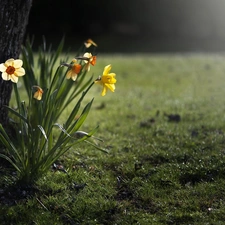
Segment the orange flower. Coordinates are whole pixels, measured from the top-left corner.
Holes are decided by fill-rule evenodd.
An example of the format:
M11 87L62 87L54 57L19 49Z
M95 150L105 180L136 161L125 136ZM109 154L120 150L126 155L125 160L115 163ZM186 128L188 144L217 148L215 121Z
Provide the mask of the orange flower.
M88 71L90 71L90 64L94 66L96 64L97 56L92 56L92 54L87 52L87 54L86 52L83 56L84 58L88 58L89 59L83 61L86 63L85 69Z
M70 68L67 73L66 76L67 79L71 79L70 78L74 81L76 81L77 77L77 76L80 72L82 67L81 65L76 63L78 61L75 59L72 60L72 66L71 64Z
M44 93L43 89L38 86L32 86L38 90L35 92L33 97L38 100L41 100L42 98L43 93Z
M90 39L89 39L85 42L84 43L85 47L88 48L92 45L95 45L93 46L97 47L97 44Z

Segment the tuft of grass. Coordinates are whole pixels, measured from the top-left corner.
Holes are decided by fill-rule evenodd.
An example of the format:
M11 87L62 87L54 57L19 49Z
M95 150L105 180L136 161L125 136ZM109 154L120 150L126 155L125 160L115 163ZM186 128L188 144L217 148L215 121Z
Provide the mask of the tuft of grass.
M225 140L224 136L225 128L225 97L225 67L223 55L135 55L101 55L92 71L95 77L102 74L97 74L106 64L112 64L113 70L117 75L116 93L109 93L104 97L100 96L101 88L93 88L88 95L96 96L87 121L83 127L83 131L87 131L99 125L99 130L95 135L104 140L100 146L108 149L109 154L102 153L89 146L83 144L71 150L55 164L63 166L64 170L50 168L46 176L38 182L37 187L15 187L9 183L7 177L13 174L12 170L7 171L1 165L0 196L0 224L7 224L94 224L156 224L197 224L223 224L225 219L225 146Z

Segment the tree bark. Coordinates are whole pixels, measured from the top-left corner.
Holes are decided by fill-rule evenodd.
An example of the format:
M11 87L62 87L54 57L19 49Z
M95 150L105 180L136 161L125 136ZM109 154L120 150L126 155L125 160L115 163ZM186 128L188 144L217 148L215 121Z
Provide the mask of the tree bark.
M0 0L0 63L4 63L7 59L11 58L18 59L20 54L21 48L25 34L26 27L28 22L29 14L32 4L32 0ZM4 105L8 106L11 96L12 89L12 85L11 81L3 81L0 75L0 123L4 126L2 127L7 127L8 123L8 113Z

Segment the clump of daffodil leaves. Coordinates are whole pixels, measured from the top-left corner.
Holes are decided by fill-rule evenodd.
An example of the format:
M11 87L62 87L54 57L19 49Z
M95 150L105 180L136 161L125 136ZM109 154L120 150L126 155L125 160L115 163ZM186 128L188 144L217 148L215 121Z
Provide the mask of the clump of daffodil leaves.
M12 107L6 106L12 118L12 123L14 130L13 137L9 135L0 123L0 142L6 149L0 156L8 161L16 170L17 180L25 184L33 184L48 171L52 164L70 149L74 145L84 141L94 146L98 149L107 152L107 150L88 140L96 132L97 127L88 132L81 131L80 128L87 117L93 103L93 99L82 108L81 104L85 96L94 84L100 84L102 87L102 97L106 94L107 90L114 92L116 80L115 73L110 73L111 65L106 65L102 74L94 79L89 74L90 68L96 64L96 58L95 51L97 44L89 38L82 46L81 49L73 59L61 61L57 67L58 60L63 48L63 39L55 52L46 48L45 40L39 51L35 59L32 48L32 42L27 41L26 45L22 50L22 59L15 59L11 58L0 64L0 70L2 78L6 82L13 82L13 87L16 103L16 107ZM73 102L74 106L62 125L58 121L60 117L69 104ZM20 90L26 90L27 98L27 102L21 99L21 95ZM22 88L18 88L18 82L21 78L21 82Z

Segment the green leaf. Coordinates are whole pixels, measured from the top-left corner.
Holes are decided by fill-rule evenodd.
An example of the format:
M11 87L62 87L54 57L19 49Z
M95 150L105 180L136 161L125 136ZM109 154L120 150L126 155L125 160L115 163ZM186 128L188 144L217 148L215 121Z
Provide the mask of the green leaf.
M45 132L45 131L41 125L37 125L43 135L46 140L47 142L48 140L47 136Z
M78 119L67 129L69 133L72 133L78 130L79 129L86 119L90 110L94 99L92 99L91 102L88 103L83 110L79 118L80 119Z
M10 158L5 155L0 153L0 157L5 159L6 160L19 172L21 172L21 169L18 167L16 162L14 163Z
M72 137L71 136L63 127L63 126L57 123L56 123L53 125L59 127L61 131L67 135L68 137Z
M22 162L22 158L21 157L18 150L15 147L13 143L10 139L6 132L5 131L1 123L0 125L0 140L2 144L6 147L9 153L14 159L16 163Z
M107 149L99 147L99 146L86 140L83 140L90 145L91 145L95 148L105 153L109 153L109 151Z
M22 115L10 107L6 106L3 107L5 107L12 113L16 116L21 119L26 123L28 123L27 117L26 119L23 115Z

